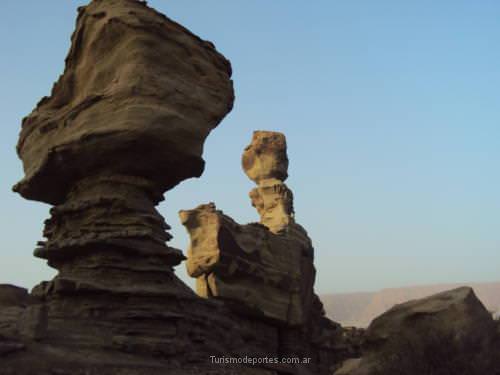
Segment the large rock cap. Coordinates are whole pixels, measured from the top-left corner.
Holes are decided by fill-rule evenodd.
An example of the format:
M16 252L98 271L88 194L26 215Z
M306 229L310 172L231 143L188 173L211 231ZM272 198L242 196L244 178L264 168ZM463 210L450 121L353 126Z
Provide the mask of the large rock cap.
M204 163L201 157L204 141L208 134L231 109L234 100L230 63L216 51L212 44L199 38L181 26L136 0L94 0L87 7L80 7L76 30L73 34L64 72L54 85L51 95L42 99L32 113L24 119L18 146L18 152L23 162L25 178L14 187L24 197L54 204L60 203L74 182L82 177L100 173L137 175L152 179L157 183L159 190L167 190L186 178L198 176L203 172Z
M288 162L286 140L285 135L279 132L267 131L255 131L250 145L246 147L242 156L242 165L245 172L251 180L258 184L262 183L263 180L274 179L284 181L288 176Z

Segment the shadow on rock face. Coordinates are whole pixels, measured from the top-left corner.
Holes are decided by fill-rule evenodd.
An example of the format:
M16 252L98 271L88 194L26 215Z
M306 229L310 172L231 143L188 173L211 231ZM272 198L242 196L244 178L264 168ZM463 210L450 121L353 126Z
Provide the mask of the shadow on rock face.
M347 362L335 375L420 375L425 374L452 375L459 374L468 375L497 374L500 369L500 352L498 348L500 337L495 330L495 323L489 313L475 295L471 288L463 287L434 295L429 297L397 305L374 320L367 330L363 359Z

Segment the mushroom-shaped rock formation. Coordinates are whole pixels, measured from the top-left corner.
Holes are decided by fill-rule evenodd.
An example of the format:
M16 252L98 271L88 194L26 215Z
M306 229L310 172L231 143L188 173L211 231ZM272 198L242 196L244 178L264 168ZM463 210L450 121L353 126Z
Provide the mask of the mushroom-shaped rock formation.
M208 43L138 0L94 0L80 10L64 73L55 84L50 97L42 99L33 112L24 120L17 150L24 164L25 178L14 187L23 197L55 205L45 225L44 237L34 253L60 272L52 281L39 283L31 292L11 286L0 286L0 373L12 375L75 375L239 374L248 375L306 374L330 374L333 366L346 356L337 348L341 338L341 327L325 318L320 301L313 293L314 272L311 243L304 230L293 221L291 194L282 182L286 176L286 149L283 135L269 133L247 151L251 160L243 163L258 173L267 165L270 171L255 177L259 185L254 204L262 212L264 225L239 226L210 206L182 215L183 221L213 260L193 246L191 252L206 264L187 263L208 294L209 274L214 268L214 294L221 290L226 299L201 298L175 276L172 268L185 259L181 251L167 246L169 227L156 209L165 192L183 180L203 172L202 150L205 138L232 108L233 94L230 63ZM236 295L240 291L248 294L248 302ZM217 258L230 262L217 264ZM236 357L236 363L224 361Z
M204 167L202 152L205 138L231 109L234 100L230 64L213 46L144 4L133 0L95 0L86 7L81 7L64 72L54 86L50 97L43 98L31 114L24 119L18 145L26 176L14 189L26 198L38 200L57 205L51 210L52 217L46 221L44 234L47 239L35 250L35 255L45 259L61 272L55 282L43 288L54 287L58 290L84 288L115 289L140 288L142 283L146 289L158 291L164 283L171 284L171 267L180 263L184 258L181 252L164 245L171 237L167 231L169 227L155 208L165 192L186 178L200 176Z

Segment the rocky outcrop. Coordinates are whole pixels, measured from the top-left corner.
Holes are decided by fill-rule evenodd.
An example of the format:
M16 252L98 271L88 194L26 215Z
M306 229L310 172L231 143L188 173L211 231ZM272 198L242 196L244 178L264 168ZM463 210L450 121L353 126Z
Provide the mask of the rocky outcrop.
M173 268L185 259L181 251L166 245L171 238L168 226L156 208L164 193L186 178L199 176L203 170L202 148L206 136L232 108L233 96L230 64L212 45L137 0L94 0L80 9L64 73L55 84L50 96L42 99L23 123L18 148L26 176L13 188L24 197L54 205L35 253L59 271L53 280L41 283L30 292L10 287L0 287L0 374L84 375L225 374L328 374L345 355L340 326L325 318L321 303L313 292L314 273L312 245L304 230L294 222L291 194L282 181L286 178L286 147L283 134L257 133L244 161L245 169L259 185L251 198L263 217L262 223L241 227L210 205L185 214L182 219L202 245L192 247L188 264L193 275L204 276L205 297L216 295L228 298L201 298L176 277ZM240 291L248 293L250 304L237 296ZM282 357L295 362L283 364Z
M286 151L286 141L285 137L282 133L266 131L255 131L251 144L245 148L242 158L242 165L244 170L248 177L258 185L249 194L253 205L257 210L261 218L260 223L267 227L271 232L275 234L287 229L293 228L294 220L293 195L291 191L283 182L288 176L288 159Z
M374 320L366 331L363 358L347 360L335 374L353 375L404 374L438 373L443 374L472 374L496 373L499 358L492 350L494 341L497 340L492 317L475 295L471 288L463 287L424 298L397 305Z
M281 133L266 131L255 131L250 145L244 151L242 161L244 172L259 185L250 192L251 203L258 211L261 217L260 223L240 225L221 211L212 203L201 205L194 209L180 211L181 221L190 234L191 240L186 264L188 273L197 280L197 292L201 297L225 302L235 313L253 319L257 319L277 327L281 354L290 357L316 357L319 353L317 373L330 372L340 357L352 356L354 347L339 325L325 318L322 304L314 292L315 269L313 264L314 254L312 243L306 232L294 219L292 191L282 182L287 178L288 161L285 136Z
M293 195L283 181L287 176L288 162L285 137L280 133L265 131L255 131L250 145L243 152L243 170L259 186L250 192L252 203L262 217L259 224L240 225L217 209L214 204L202 205L193 210L181 211L180 216L191 237L191 244L188 251L187 269L189 274L197 279L197 292L201 297L216 297L238 302L237 307L245 306L247 312L268 318L289 326L304 326L311 318L314 294L313 288L315 273L313 262L314 252L311 241L302 227L294 222Z
M202 149L205 138L232 107L233 95L230 64L213 46L140 2L129 0L96 0L80 10L64 72L54 86L50 97L43 98L32 113L24 119L18 145L26 176L14 189L27 198L56 204L45 224L44 235L48 240L40 243L34 255L48 260L49 265L60 270L55 281L36 289L39 295L78 290L110 290L124 292L162 293L173 286L171 267L180 263L184 258L181 251L164 245L170 238L169 227L154 207L163 199L163 193L184 179L200 175L203 170ZM185 287L177 287L176 293L190 294Z
M212 204L206 204L191 210L180 212L181 221L189 231L191 238L191 245L188 251L187 269L189 274L197 279L197 293L203 297L216 297L238 302L238 306L246 306L249 314L266 317L287 325L302 325L308 320L312 301L312 284L314 280L314 269L312 265L312 258L308 258L310 267L302 266L302 254L312 253L311 243L304 231L297 231L285 236L277 236L260 224L239 225Z

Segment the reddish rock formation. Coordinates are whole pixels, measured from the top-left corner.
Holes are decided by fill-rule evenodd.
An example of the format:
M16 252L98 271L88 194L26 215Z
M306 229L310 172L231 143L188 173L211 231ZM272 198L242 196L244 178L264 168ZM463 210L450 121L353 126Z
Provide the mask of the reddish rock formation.
M248 235L262 236L262 244L271 247L257 250L246 246L260 244L248 237L241 246L250 252L243 262L257 255L268 261L258 270L259 282L253 285L242 280L254 274L237 263L240 280L254 301L255 308L236 298L220 299L200 298L175 276L172 268L184 259L181 251L167 246L169 227L155 208L165 192L186 178L199 176L203 170L202 148L206 136L232 108L233 94L230 63L209 44L141 2L133 0L95 0L80 10L64 73L55 84L50 97L44 98L23 122L18 148L26 176L15 188L23 197L55 205L45 225L44 240L34 253L60 272L52 281L40 283L29 295L20 289L0 288L0 374L74 375L155 374L328 374L345 353L337 346L342 339L339 326L325 318L320 301L313 293L312 246L304 230L293 221L291 194L282 182L286 177L286 150L283 136L259 132L246 154L245 169L260 184L252 200L263 216L263 225L248 226ZM228 242L235 236L241 243L237 224L208 206L205 215L223 228ZM214 230L210 225L198 236L210 253ZM281 364L280 357L309 357L307 363ZM240 364L223 365L212 360L220 357L240 359ZM263 306L265 288L275 288ZM192 272L203 274L203 267L195 266ZM259 360L251 365L241 359Z

